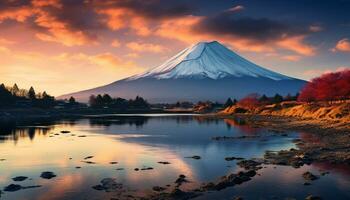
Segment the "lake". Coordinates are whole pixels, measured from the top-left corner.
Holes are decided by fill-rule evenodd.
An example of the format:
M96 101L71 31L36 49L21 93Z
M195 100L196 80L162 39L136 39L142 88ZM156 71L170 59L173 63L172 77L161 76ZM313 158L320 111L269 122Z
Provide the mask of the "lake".
M142 196L151 193L154 186L160 186L171 189L179 175L184 174L190 182L182 185L181 189L185 190L198 187L201 183L218 180L221 176L242 170L236 165L236 161L226 161L225 157L261 158L267 150L279 150L296 148L292 140L298 138L305 140L317 140L316 136L302 132L288 132L282 135L278 135L272 130L253 127L243 122L232 119L217 119L195 115L141 114L139 115L116 115L88 116L84 119L35 121L23 123L8 122L0 124L0 190L11 184L16 184L24 187L16 191L2 193L0 199L42 200L94 199L128 198ZM235 196L240 196L246 199L283 199L288 198L303 199L310 194L320 196L325 199L350 199L350 169L346 166L333 165L326 163L317 163L296 169L288 166L265 165L251 181L216 192L208 192L195 199L231 199ZM108 192L92 188L106 178L113 178L120 186L119 191ZM305 187L302 175L306 170L318 175L322 172L330 172ZM40 178L41 173L47 171L52 172L57 176L50 179ZM242 138L233 140L211 140L217 136L226 136ZM29 178L22 181L12 181L13 177L24 176ZM193 159L192 156L200 156L200 159ZM171 164L160 163L165 161Z

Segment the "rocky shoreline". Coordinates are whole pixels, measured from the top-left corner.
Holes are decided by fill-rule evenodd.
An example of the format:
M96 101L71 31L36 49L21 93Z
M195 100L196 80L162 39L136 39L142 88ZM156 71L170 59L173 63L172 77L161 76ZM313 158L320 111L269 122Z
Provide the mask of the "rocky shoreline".
M279 134L283 135L285 131L301 131L305 137L302 137L293 141L298 148L296 149L285 150L277 152L266 152L264 158L271 164L290 165L296 167L314 162L328 162L332 164L345 164L350 165L350 123L336 123L332 121L313 119L307 119L291 117L262 115L247 115L243 114L237 115L220 115L219 118L233 118L236 120L242 121L251 126L257 128L262 128L267 127L275 132L275 134Z

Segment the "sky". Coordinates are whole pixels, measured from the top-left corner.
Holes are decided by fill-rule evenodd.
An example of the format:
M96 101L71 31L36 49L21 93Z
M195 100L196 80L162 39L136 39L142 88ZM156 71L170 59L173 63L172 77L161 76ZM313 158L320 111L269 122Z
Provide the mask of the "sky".
M190 45L202 41L218 41L242 56L261 66L286 75L307 80L325 73L350 68L350 0L296 0L292 1L280 0L156 0L0 0L0 81L10 86L16 83L22 88L33 86L39 91L46 91L55 96L107 84L144 71L159 65L169 58Z

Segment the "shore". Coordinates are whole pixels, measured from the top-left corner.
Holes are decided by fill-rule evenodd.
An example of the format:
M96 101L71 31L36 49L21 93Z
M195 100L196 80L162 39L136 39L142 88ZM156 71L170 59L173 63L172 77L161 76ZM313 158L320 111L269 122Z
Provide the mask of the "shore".
M233 118L244 122L256 128L267 128L277 133L283 134L286 131L299 131L302 135L300 139L293 141L299 149L292 149L279 152L266 152L264 157L266 163L271 164L291 165L297 167L304 164L309 164L313 162L325 162L350 165L350 123L337 123L333 121L314 119L307 119L292 117L281 116L261 115L239 114L232 115L218 115L215 117L224 118Z

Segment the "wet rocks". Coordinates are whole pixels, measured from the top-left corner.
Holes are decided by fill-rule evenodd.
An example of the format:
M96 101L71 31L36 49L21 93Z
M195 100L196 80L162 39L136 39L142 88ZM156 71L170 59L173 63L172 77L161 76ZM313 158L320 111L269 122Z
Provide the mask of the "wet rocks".
M96 162L90 161L80 161L87 164L96 164Z
M134 171L139 171L139 168L135 168Z
M93 189L101 191L104 190L106 192L110 192L119 190L123 188L123 185L119 183L116 182L115 179L111 178L106 178L101 180L99 185L96 185L92 187Z
M161 161L157 163L165 165L172 164L169 162L165 161Z
M58 175L56 175L52 172L46 171L48 172L42 172L40 176L41 178L46 179L51 179L57 176Z
M235 137L229 136L220 136L212 137L212 140L220 141L221 140L228 140L243 139L252 139L260 137L261 136L255 135L244 135L242 136L233 136Z
M4 186L4 191L9 192L15 192L22 189L29 189L41 187L41 185L27 186L23 186L16 184L11 184L9 185L5 187ZM1 195L1 190L0 192L0 197Z
M223 176L218 182L214 183L211 182L207 184L202 185L201 190L204 191L210 191L215 190L219 191L224 189L228 187L231 187L237 184L241 184L248 181L257 174L256 173L254 170L250 170L245 172L243 171L242 171L236 174L230 174L226 176Z
M308 181L312 181L317 179L319 178L310 172L306 172L302 174L303 178Z
M199 196L200 195L194 192L187 192L183 191L178 188L175 188L169 195L170 198L175 199L191 199Z
M165 190L166 188L158 186L154 186L152 189L153 191L160 192Z
M124 168L118 168L115 170L119 171L124 170Z
M114 162L110 162L110 164L115 165L113 164L118 164L118 162L112 161Z
M19 182L26 180L28 177L22 176L18 176L11 179L14 181Z
M261 166L259 166L263 163L252 160L243 160L241 161L240 161L236 164L239 166L247 170L256 170L261 169Z
M245 158L237 157L226 157L225 160L228 161L238 160L242 160Z
M305 164L310 164L312 161L308 154L304 153L299 150L293 149L289 149L291 150L283 150L276 152L271 151L267 151L264 156L265 159L268 164L283 165L289 165L295 168L299 168Z
M186 179L186 176L182 174L180 175L179 176L176 180L175 182L177 185L178 188L180 186L184 183L190 182Z
M94 157L95 156L88 156L83 159L85 160L90 159Z
M11 184L9 185L5 187L4 186L4 191L9 192L14 192L19 190L22 189L22 186L17 184Z
M153 170L155 168L149 167L144 167L140 169L143 171L148 170Z
M191 158L197 160L201 159L201 157L197 155L195 155L191 157L184 157L187 158Z
M66 134L71 132L69 131L64 130L62 131L61 132L61 133Z

